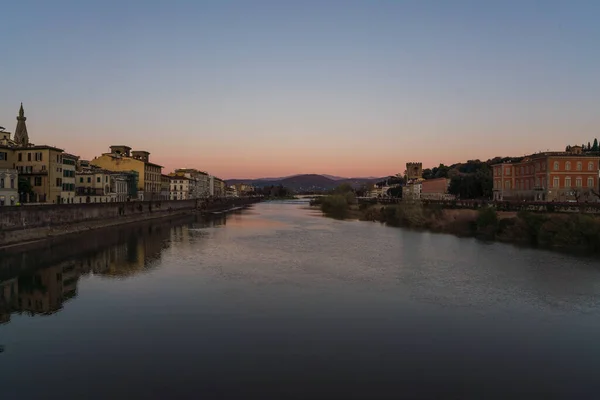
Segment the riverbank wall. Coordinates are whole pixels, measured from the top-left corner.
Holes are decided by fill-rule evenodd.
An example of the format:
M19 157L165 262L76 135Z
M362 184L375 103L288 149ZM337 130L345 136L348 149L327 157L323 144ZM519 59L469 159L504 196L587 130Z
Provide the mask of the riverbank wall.
M206 202L198 199L190 200L155 201L138 202L48 205L42 205L11 207L3 207L0 211L0 247L45 239L56 236L118 225L183 214L190 214L195 212L208 213L228 210L232 208L245 206L260 201L254 198L237 198L218 201Z

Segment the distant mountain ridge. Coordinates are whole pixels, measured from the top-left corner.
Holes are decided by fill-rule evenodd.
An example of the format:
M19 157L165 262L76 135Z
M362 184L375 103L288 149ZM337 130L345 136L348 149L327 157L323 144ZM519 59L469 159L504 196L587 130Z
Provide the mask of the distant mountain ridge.
M348 183L355 187L370 183L374 183L385 178L376 178L372 177L366 178L347 178L328 175L312 174L302 174L279 178L240 179L232 179L226 180L227 185L239 184L243 183L258 187L263 187L272 185L276 186L280 185L298 192L305 191L317 191L330 190L338 186L343 183Z

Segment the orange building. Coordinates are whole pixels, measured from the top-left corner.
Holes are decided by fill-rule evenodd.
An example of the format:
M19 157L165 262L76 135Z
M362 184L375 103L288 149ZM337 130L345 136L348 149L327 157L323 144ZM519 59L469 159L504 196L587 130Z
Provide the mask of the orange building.
M515 162L509 162L493 165L493 184L494 200L564 201L598 201L599 183L599 156L583 154L577 145L568 152L550 152L534 154Z
M449 194L448 191L450 183L450 179L446 178L437 178L433 179L425 180L421 182L421 194L420 198L424 200L445 200L452 199L455 197Z

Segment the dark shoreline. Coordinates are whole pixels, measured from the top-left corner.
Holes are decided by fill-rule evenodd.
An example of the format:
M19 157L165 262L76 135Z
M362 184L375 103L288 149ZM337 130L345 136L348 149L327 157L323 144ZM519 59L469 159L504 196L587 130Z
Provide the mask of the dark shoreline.
M417 231L452 235L464 238L474 238L485 243L499 243L510 244L517 247L549 251L584 257L596 257L600 251L600 217L578 213L564 214L521 212L503 212L487 207L476 210L460 209L445 209L429 207L417 204L379 205L365 207L350 206L346 209L333 214L324 212L321 208L313 206L312 209L320 209L325 217L337 219L349 219L382 223L388 226L409 229Z

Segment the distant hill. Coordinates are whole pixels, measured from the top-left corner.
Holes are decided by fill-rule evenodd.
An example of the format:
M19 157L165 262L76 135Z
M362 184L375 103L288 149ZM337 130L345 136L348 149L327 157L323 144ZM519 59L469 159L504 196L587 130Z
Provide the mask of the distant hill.
M330 190L338 186L343 183L348 183L355 187L358 187L364 184L371 183L375 183L383 178L350 178L336 177L317 174L302 174L278 179L274 178L246 179L231 179L226 181L227 185L231 185L235 184L244 183L252 185L256 187L275 186L281 185L297 192L308 191L319 191ZM338 179L331 179L333 178L340 178Z

